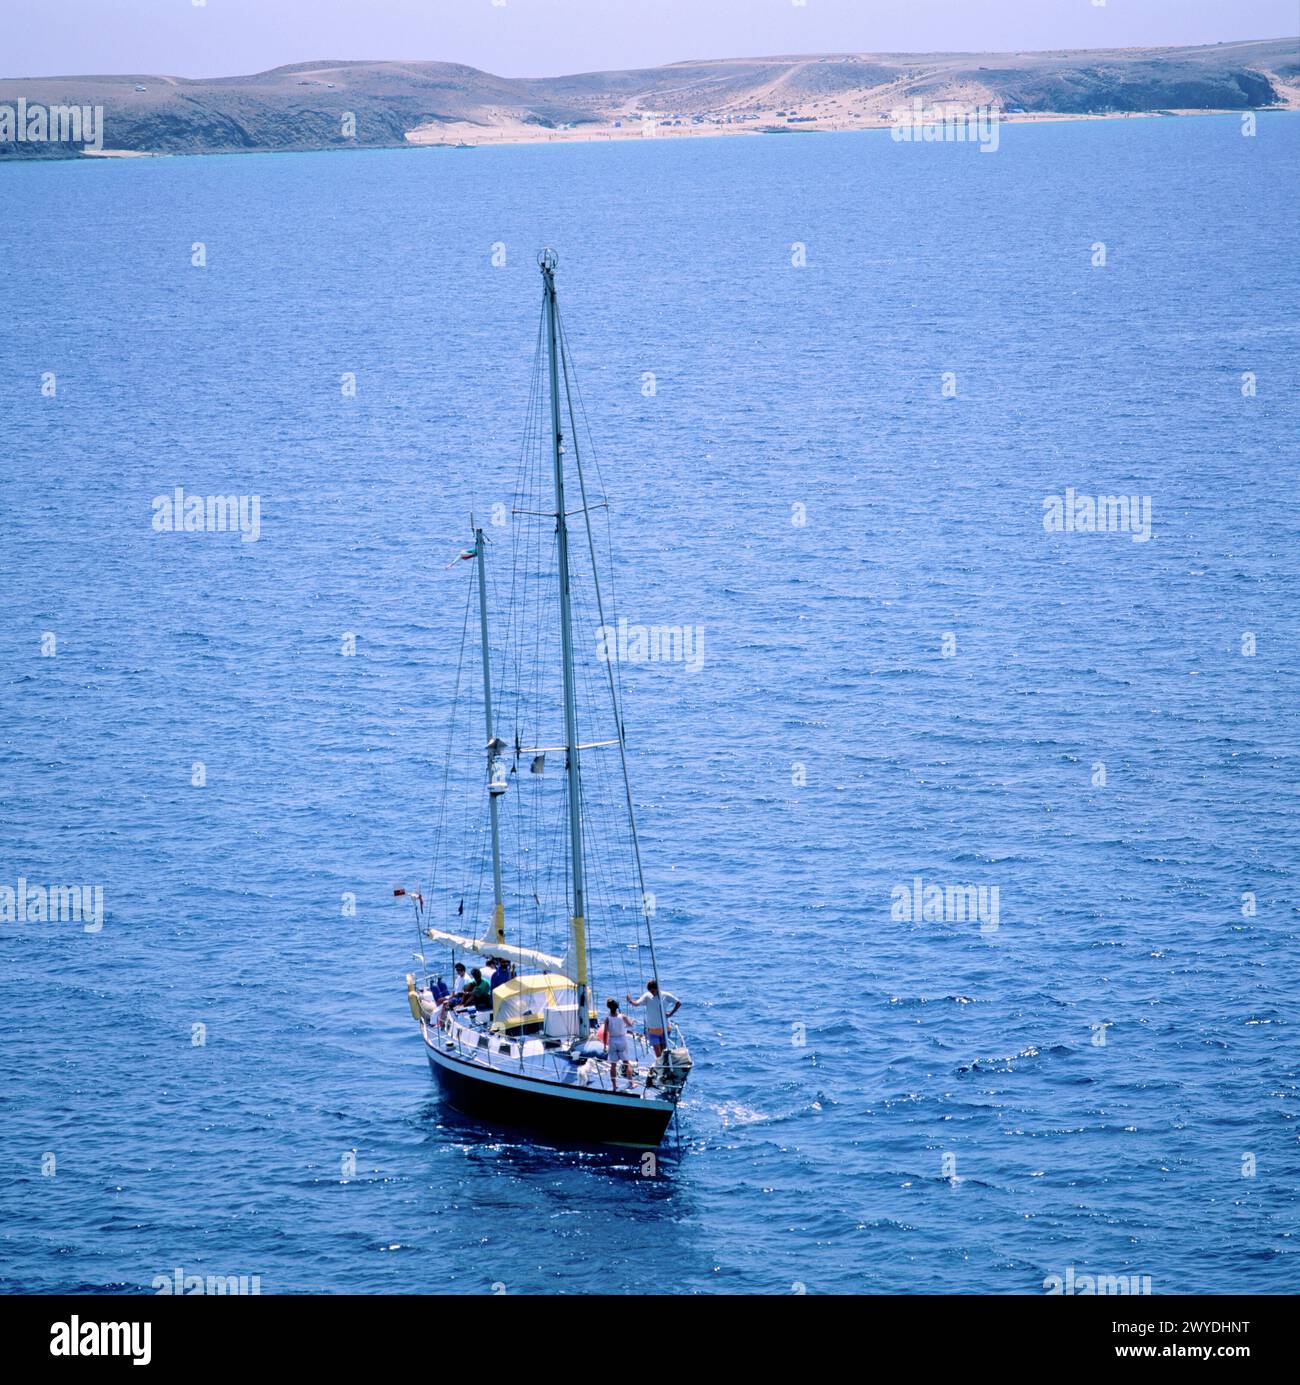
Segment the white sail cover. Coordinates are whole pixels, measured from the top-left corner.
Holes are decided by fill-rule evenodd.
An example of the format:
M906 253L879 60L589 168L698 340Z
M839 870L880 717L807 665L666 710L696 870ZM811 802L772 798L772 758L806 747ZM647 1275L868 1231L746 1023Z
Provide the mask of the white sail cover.
M487 957L499 956L513 961L541 965L549 970L558 972L564 966L564 959L540 951L518 947L512 944L496 942L493 938L478 940L430 928L425 933L431 940L445 942L466 952Z

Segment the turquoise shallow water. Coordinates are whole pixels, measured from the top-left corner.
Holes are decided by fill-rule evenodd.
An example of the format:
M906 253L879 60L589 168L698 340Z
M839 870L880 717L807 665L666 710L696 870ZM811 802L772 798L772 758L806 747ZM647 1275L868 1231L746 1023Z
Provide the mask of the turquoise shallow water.
M258 1274L264 1291L648 1290L1038 1292L1053 1273L1149 1274L1154 1291L1297 1291L1297 605L1298 119L1265 114L1251 140L1232 117L1008 127L996 155L873 134L1 167L0 500L0 879L102 884L105 925L0 924L0 1278L8 1289L146 1289L159 1273ZM698 1062L681 1122L686 1153L649 1180L626 1155L562 1153L471 1127L438 1100L401 994L411 931L390 890L428 860L446 701L464 606L443 564L464 542L467 510L509 498L539 306L534 250L556 244L568 327L613 503L622 609L635 620L704 627L705 665L625 668L634 775L662 959ZM176 488L261 496L261 538L154 533L151 499ZM1150 496L1153 535L1045 533L1043 500L1066 491ZM891 890L916 878L999 889L999 926L891 918Z

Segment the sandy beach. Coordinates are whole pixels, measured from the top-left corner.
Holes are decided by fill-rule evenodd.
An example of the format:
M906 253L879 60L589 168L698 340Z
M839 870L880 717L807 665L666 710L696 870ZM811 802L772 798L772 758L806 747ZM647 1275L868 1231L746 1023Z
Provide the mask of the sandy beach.
M894 128L894 118L877 115L851 121L818 119L792 125L772 113L770 117L741 124L705 120L678 123L649 120L546 130L519 122L508 121L489 126L463 122L424 125L406 134L407 143L416 146L478 147L491 145L613 141L651 138L664 139L862 131ZM1156 111L1081 113L997 112L1002 124L1035 124L1080 121L1146 119L1163 117L1222 115L1242 112L1227 107L1216 109L1173 108ZM1294 99L1272 110L1300 110L1300 101Z

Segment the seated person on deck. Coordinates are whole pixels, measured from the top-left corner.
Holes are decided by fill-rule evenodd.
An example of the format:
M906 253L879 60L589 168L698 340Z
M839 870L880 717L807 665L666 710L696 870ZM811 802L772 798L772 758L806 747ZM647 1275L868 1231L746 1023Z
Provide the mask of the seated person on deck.
M465 991L462 1003L462 1008L470 1008L477 1012L489 1011L492 1007L491 988L488 981L477 966L471 969L469 985Z

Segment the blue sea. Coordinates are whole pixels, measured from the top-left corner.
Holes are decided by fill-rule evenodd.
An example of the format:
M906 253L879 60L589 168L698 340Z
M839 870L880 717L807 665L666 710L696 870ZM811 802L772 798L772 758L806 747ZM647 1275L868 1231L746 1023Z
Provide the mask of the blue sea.
M0 166L0 678L0 883L102 887L103 925L11 919L0 925L0 1284L9 1291L149 1292L156 1275L257 1275L262 1292L1041 1292L1068 1273L1149 1277L1152 1292L1300 1291L1297 996L1300 992L1300 512L1296 507L1300 117L1277 113L1244 137L1237 116L1011 125L999 146L896 144L887 132L292 155L111 160ZM662 970L696 1061L678 1127L651 1177L634 1153L566 1150L466 1121L439 1098L403 993L415 937L393 889L427 872L464 605L468 517L510 498L527 400L544 244L558 249L560 297L610 500L620 611L633 621L701 628L704 661L623 666L632 778ZM153 501L177 489L259 497L259 534L156 532ZM1068 495L1134 497L1129 531L1050 526ZM949 886L984 889L984 919L949 908Z

